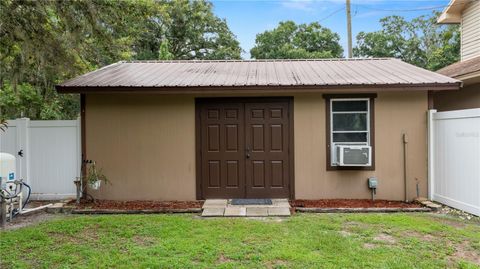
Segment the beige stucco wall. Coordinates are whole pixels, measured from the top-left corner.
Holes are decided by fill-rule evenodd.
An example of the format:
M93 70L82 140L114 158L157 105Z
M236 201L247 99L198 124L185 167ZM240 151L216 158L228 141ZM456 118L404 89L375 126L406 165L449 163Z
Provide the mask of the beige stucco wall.
M87 158L95 160L113 184L102 188L99 192L89 191L96 197L104 199L133 200L195 200L195 113L194 96L178 96L134 94L89 94L86 100L86 145ZM375 101L376 171L326 171L325 102L321 94L294 94L295 160L295 194L297 199L342 198L370 198L370 193L365 183L369 176L375 176L379 178L378 198L403 200L403 152L402 135L405 131L409 135L408 154L408 173L410 198L416 195L416 179L418 179L421 196L426 196L427 189L426 122L427 92L393 93L379 93Z
M297 95L294 100L295 134L295 186L297 199L336 198L370 198L370 193L367 184L367 177L376 176L379 181L377 196L380 199L404 200L403 157L403 133L408 134L409 141L407 150L408 158L408 191L411 198L416 196L416 179L418 179L420 194L424 198L427 194L427 168L426 115L428 99L426 92L408 93L395 93L380 93L375 101L375 135L376 171L326 171L325 102L321 95Z
M185 96L137 95L126 94L108 95L86 95L86 148L87 158L96 161L112 184L101 188L99 192L91 191L94 196L104 199L129 200L195 200L195 119L194 98Z
M480 83L467 86L457 91L443 91L434 93L433 97L434 103L434 108L440 111L456 110L463 109L480 108Z

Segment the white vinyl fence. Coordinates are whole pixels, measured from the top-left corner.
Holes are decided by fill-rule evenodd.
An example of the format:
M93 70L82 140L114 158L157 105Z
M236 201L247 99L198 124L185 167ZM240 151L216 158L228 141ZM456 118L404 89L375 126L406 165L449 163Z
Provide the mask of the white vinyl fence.
M17 157L17 172L18 178L21 178L32 187L32 199L39 200L49 200L70 198L75 196L76 190L72 180L80 176L81 162L81 157L80 120L63 120L59 121L51 120L44 120L34 121L27 118L19 119L8 121L8 127L4 133L0 131L0 152L4 152L12 154Z
M434 110L429 111L429 197L430 199L447 205L476 215L480 215L480 109L469 109L456 111L438 112Z

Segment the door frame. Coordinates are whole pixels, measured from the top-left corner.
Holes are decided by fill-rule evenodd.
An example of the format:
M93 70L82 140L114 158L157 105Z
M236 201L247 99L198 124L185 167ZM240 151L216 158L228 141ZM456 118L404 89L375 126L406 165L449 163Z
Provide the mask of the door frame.
M202 168L201 141L202 143L201 134L201 106L205 104L216 103L225 103L232 102L253 103L257 102L262 103L271 101L272 102L277 102L282 101L288 103L289 143L289 150L288 154L289 162L289 198L293 200L295 197L295 169L294 156L295 152L294 145L294 101L293 103L294 97L290 96L283 97L199 97L195 98L195 147L196 163L195 161L196 169L196 200L204 200L202 189Z

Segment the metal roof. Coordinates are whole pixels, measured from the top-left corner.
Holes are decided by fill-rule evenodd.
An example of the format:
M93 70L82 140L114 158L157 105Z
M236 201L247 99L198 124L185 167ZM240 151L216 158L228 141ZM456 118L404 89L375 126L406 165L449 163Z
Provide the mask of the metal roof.
M308 87L318 89L322 88L355 87L415 87L419 88L434 87L449 89L458 89L461 82L457 80L414 66L393 58L386 58L372 59L333 59L311 60L243 60L213 61L142 61L120 62L107 66L65 82L57 86L58 92L88 92L138 90L144 89L155 90L169 89L178 91L185 90L217 89L258 88L303 88Z

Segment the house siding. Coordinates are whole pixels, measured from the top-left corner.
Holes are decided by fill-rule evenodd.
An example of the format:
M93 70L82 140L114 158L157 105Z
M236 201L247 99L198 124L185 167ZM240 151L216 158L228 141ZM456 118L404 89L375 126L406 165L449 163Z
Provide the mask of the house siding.
M102 199L127 200L196 200L195 155L195 95L180 96L147 94L88 94L86 98L86 157L96 161L113 184L102 187L99 191L88 190L94 197ZM409 137L408 150L408 190L410 199L416 196L416 184L419 184L420 196L427 196L427 171L426 112L428 103L427 92L406 92L379 93L375 101L375 119L376 171L326 171L325 101L321 93L309 94L282 94L294 97L294 144L295 174L295 198L300 199L345 198L370 198L370 192L366 184L368 177L375 176L379 178L378 199L404 200L403 181L403 149L402 134L407 133Z
M468 4L468 5L464 10L462 15L461 28L461 60L464 61L475 57L480 56L480 1L476 0Z

